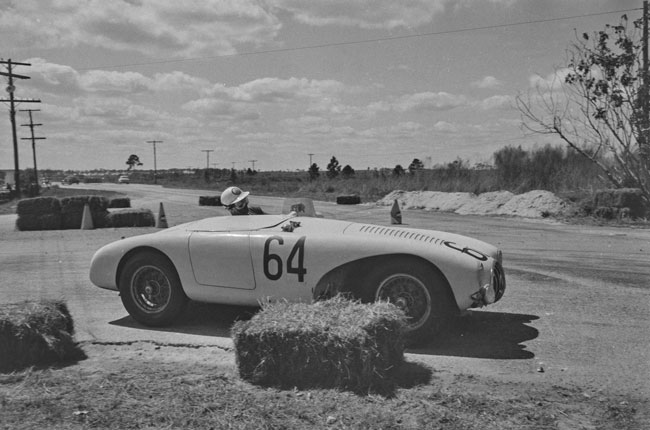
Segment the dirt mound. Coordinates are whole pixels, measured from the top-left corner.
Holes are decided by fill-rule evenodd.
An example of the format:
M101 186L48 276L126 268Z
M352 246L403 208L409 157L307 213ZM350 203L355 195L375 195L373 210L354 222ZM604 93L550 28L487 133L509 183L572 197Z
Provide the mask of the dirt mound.
M389 194L377 203L384 206L392 205L396 199L402 208L409 209L420 209L436 211L452 212L460 214L489 215L505 215L529 218L541 218L561 215L568 207L566 202L548 191L536 190L517 195L507 191L489 192L478 195L471 193L449 193L430 191L418 191L408 192L397 190Z

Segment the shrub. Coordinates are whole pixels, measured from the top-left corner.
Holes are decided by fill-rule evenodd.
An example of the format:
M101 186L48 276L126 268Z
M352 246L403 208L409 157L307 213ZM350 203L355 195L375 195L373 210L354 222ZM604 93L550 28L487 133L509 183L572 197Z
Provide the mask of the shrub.
M146 227L155 226L155 219L152 211L148 209L121 209L110 213L107 217L107 225L116 228L123 227Z
M282 388L308 388L313 387L346 389L356 392L365 393L370 391L383 392L392 390L395 385L393 377L403 361L404 345L403 331L405 315L395 306L385 302L364 304L336 297L330 300L307 304L303 303L291 304L284 302L265 305L262 311L249 320L234 323L231 334L235 345L237 366L241 377L251 383Z
M594 197L594 207L611 207L619 210L627 208L626 213L633 218L640 218L645 216L645 208L642 193L640 189L630 188L624 188L620 189L609 189L597 191Z
M18 217L16 221L16 227L21 231L48 230L56 230L61 228L62 223L60 202L57 198L49 197L36 197L38 198L24 199L20 200L17 205L17 213ZM80 224L76 227L79 228Z
M14 304L0 305L0 371L4 372L18 370L35 364L46 364L75 359L80 359L85 356L73 340L74 328L72 318L65 303L61 301L44 300L36 302L26 302Z

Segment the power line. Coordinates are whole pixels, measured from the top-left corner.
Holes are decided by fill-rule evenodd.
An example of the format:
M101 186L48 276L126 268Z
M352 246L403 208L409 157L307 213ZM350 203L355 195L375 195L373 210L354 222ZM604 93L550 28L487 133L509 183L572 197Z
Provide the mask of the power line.
M82 71L115 68L155 65L209 60L221 58L251 56L265 54L282 53L305 50L373 43L443 35L475 31L503 28L526 25L537 24L592 17L614 14L618 14L641 10L641 8L628 9L604 12L598 12L586 14L552 18L491 25L422 33L349 41L327 43L256 51L241 52L230 54L225 54L210 56L181 58L179 59L164 59L145 62L108 65L89 68L79 68L78 71Z

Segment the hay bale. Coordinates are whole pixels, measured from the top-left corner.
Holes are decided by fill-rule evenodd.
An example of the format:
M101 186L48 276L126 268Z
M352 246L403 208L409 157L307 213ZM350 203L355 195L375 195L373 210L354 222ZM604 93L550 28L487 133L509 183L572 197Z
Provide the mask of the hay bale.
M29 301L21 303L0 305L0 372L15 371L33 365L51 364L64 361L81 359L85 356L73 340L74 328L73 320L65 303L58 300L44 300L40 301Z
M268 305L250 320L237 322L231 332L235 347L238 370L243 379L255 384L283 388L340 388L362 393L391 391L395 385L393 376L404 360L404 314L396 307L388 303L363 304L336 297L330 300L307 304L303 303L291 304L283 302Z
M202 206L222 206L221 203L220 196L200 196L199 199L199 205Z
M155 226L155 219L152 211L148 209L119 209L121 210L114 211L108 214L107 219L107 223L109 226L117 228L122 227L146 227Z
M17 207L17 215L16 226L18 230L23 231L46 230L55 230L60 229L62 223L60 202L57 198L51 197L38 197L36 198L24 199L19 201Z
M602 207L607 207L616 208L612 211L618 213L622 209L627 208L625 212L632 218L641 218L645 216L646 209L643 200L643 195L640 189L632 188L622 188L620 189L612 189L598 190L594 197L594 202L593 206L597 208Z
M94 228L102 228L107 226L108 207L109 203L107 198L102 196L73 196L60 199L61 206L62 226L63 229L79 229L83 218L83 213L85 204L89 205Z
M128 197L118 197L110 199L109 203L108 208L130 208L131 206L130 198Z
M340 195L336 197L336 203L339 204L343 204L352 205L361 203L361 199L360 196L356 195Z

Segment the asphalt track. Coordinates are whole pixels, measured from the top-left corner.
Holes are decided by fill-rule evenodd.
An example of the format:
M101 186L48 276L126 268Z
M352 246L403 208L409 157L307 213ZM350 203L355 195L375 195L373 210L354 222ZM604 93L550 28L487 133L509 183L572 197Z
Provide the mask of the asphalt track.
M503 217L464 216L416 210L402 211L405 226L455 232L478 238L502 247L508 283L506 294L501 302L457 320L446 337L425 348L409 351L408 358L425 362L441 372L492 375L500 381L539 381L587 386L650 397L650 229L566 225L557 222ZM96 248L123 237L152 232L155 228L135 228L26 232L14 231L15 215L2 215L0 219L0 304L43 298L64 298L74 318L77 340L87 342L126 344L133 342L150 342L162 345L208 345L230 350L229 326L242 313L241 309L193 304L177 324L163 329L152 329L139 325L129 317L116 293L93 287L88 278L89 262ZM131 197L133 207L146 207L157 213L162 201L168 223L173 225L210 216L227 215L222 208L198 206L198 196L216 194L209 191L169 189L156 186L104 184L93 184L92 188L122 190ZM389 208L368 204L345 206L316 201L316 210L327 217L389 225ZM271 214L281 212L283 198L251 196L252 202Z

